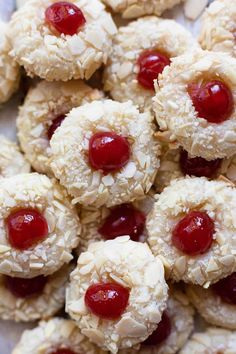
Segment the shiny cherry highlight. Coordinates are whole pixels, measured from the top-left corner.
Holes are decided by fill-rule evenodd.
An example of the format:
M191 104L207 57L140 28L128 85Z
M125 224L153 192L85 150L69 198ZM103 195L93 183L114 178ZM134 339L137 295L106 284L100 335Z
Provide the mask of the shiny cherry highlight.
M169 336L171 332L171 321L166 311L165 311L162 316L162 318L157 328L142 344L146 346L157 346L164 342Z
M152 50L148 50L143 52L139 57L137 63L139 67L139 71L137 75L137 79L139 84L145 88L145 89L154 90L154 80L158 78L158 75L162 73L162 72L166 66L170 65L170 59L165 55L154 49Z
M95 315L100 318L105 319L113 320L119 318L124 312L128 304L129 298L129 290L126 288L116 283L98 283L90 286L87 290L85 294L85 303L88 309Z
M36 277L31 279L13 278L13 277L6 276L5 278L5 282L6 286L11 293L16 297L21 298L25 298L30 297L34 295L39 295L42 293L45 286L47 282L47 277L41 276Z
M205 119L209 122L218 124L223 122L230 118L234 108L234 103L233 96L231 90L224 82L218 80L214 80L202 84L202 85L194 83L188 85L188 92L191 98L193 104L197 112L199 117Z
M132 204L122 204L111 209L110 213L102 225L97 231L106 239L113 239L119 236L128 235L134 241L139 241L139 237L143 234L146 218L144 213L135 208Z
M86 21L83 13L75 4L65 1L60 1L54 3L46 9L45 14L45 18L47 23L55 30L60 34L71 35L71 36L75 34L85 25Z
M234 273L229 276L219 281L211 286L212 290L219 296L220 296L223 301L228 303L236 305L236 273Z
M193 211L188 214L181 220L177 224L172 231L172 242L175 247L179 250L186 254L191 255L197 255L202 254L208 251L211 246L213 241L214 227L214 223L212 219L208 215L206 212L197 211Z
M100 132L95 134L90 138L89 145L89 162L92 168L96 170L101 170L105 174L119 171L123 167L128 163L131 154L129 142L126 138L119 135L113 132Z
M65 115L61 115L57 117L52 121L52 123L48 129L47 136L48 136L48 140L50 141L56 130L60 127L66 116Z
M5 224L7 229L8 239L11 246L17 249L21 250L25 250L30 248L34 246L41 241L43 241L48 235L49 231L47 222L43 215L39 211L34 209L29 209L27 208L14 211L9 215L5 221Z

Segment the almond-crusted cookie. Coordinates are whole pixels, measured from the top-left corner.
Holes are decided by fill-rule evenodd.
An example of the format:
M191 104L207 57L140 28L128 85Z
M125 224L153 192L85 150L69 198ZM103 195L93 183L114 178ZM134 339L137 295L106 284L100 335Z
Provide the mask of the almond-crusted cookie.
M12 320L18 322L26 322L35 321L41 319L47 319L51 317L63 307L65 300L65 291L69 276L72 267L69 265L65 265L56 272L45 278L41 276L34 279L26 279L12 278L2 275L0 277L0 318L6 320Z
M121 14L123 18L135 18L143 16L152 14L161 15L164 11L173 7L178 4L183 0L102 0L105 4L112 8L113 11Z
M83 333L92 341L104 349L109 350L114 353L121 349L129 348L145 340L156 328L161 319L162 314L166 306L167 296L167 285L164 278L164 269L161 261L153 256L149 248L146 244L129 240L129 237L125 236L104 242L100 241L89 245L88 251L81 254L78 260L77 268L72 272L70 284L68 288L66 299L66 310L77 323ZM94 315L85 305L85 295L89 286L99 283L113 282L129 289L129 299L128 304L120 318L112 320L104 320Z
M60 318L53 318L47 322L45 321L41 321L38 326L31 330L24 331L19 342L11 354L47 354L53 351L62 350L70 350L76 353L97 354L106 354L93 344L86 339L81 333L76 325L73 321Z
M186 344L179 354L220 354L227 353L232 354L236 352L236 332L218 328L214 327L208 327L205 332L198 332L194 333L190 339Z
M27 173L30 172L30 166L23 155L21 153L17 144L9 140L4 136L0 134L0 147L1 145L0 154L0 178L3 177L8 177L23 173Z
M10 57L9 52L11 50L11 46L7 37L8 32L10 29L7 24L0 20L0 77L1 82L0 87L0 104L5 103L18 88L20 77L20 69L18 64Z
M66 115L72 108L82 105L95 99L99 99L103 96L101 92L88 86L80 80L67 82L57 82L52 83L44 81L38 83L35 87L30 89L23 104L20 108L17 120L18 136L21 146L31 164L36 171L42 173L52 174L49 164L51 154L50 143L51 137Z
M236 113L235 109L236 99L236 59L224 53L212 52L197 50L173 59L171 66L166 67L160 76L156 85L156 95L154 98L153 107L156 114L156 118L161 130L168 136L168 140L181 146L193 157L197 156L202 157L208 160L212 160L219 158L232 157L236 152ZM190 96L189 92L196 85L198 90L206 82L213 83L216 81L224 87L227 92L224 97L227 102L230 106L226 119L218 124L201 117L201 113L197 111ZM209 109L212 112L214 105ZM228 93L229 97L225 97ZM214 91L214 84L212 90Z
M159 150L160 146L154 137L155 128L151 114L149 112L143 113L139 113L138 109L133 105L131 101L121 103L110 100L94 101L81 107L73 109L53 136L50 143L52 152L51 167L55 175L74 198L73 203L78 202L85 206L92 205L98 207L105 205L109 207L143 198L145 194L149 191L154 181L157 170L159 166ZM96 148L96 144L91 142L98 134L107 135L112 134L112 138L101 138L102 142L118 141L122 140L122 149L129 149L128 157L122 167L118 168L111 172L95 168L91 165L90 158ZM109 159L112 166L113 164L114 151L109 158L110 150L106 150L106 160ZM99 146L104 154L103 144Z
M199 178L186 178L172 181L169 187L166 187L157 200L152 211L149 215L147 222L147 228L149 236L148 241L154 254L161 256L168 276L176 281L182 280L188 283L198 284L207 287L235 271L236 267L235 254L235 232L234 211L236 203L236 191L231 184L221 181L209 181L205 178ZM212 241L203 253L193 255L185 253L175 246L173 242L173 231L178 223L186 216L195 211L205 213L211 220L214 231L212 237Z
M71 204L66 192L55 180L51 180L47 177L36 173L30 174L23 174L3 179L0 180L0 193L1 197L0 206L0 272L7 275L24 278L31 278L41 275L48 275L53 273L59 269L64 263L69 263L73 257L71 253L73 248L77 246L79 242L79 237L80 225L76 210ZM43 224L43 232L46 228L42 238L31 243L32 239L37 232L42 229ZM39 224L34 220L35 212L40 219ZM32 225L37 228L32 232L30 222L36 222ZM18 228L23 231L21 236L18 231ZM23 215L16 214L22 211ZM25 231L25 235L22 239L22 237Z
M83 27L78 29L74 35L59 33L50 27L45 18L45 13L46 9L57 1L54 0L31 0L13 14L8 34L13 48L10 54L19 64L23 66L29 76L38 76L49 81L65 81L82 78L89 79L92 75L102 64L106 62L111 49L111 41L112 37L116 31L116 27L110 15L106 12L103 4L97 0L83 1L85 0L74 0L69 2L81 9L86 21Z
M186 52L187 51L197 47L197 43L189 32L179 24L172 20L163 19L153 16L151 17L145 17L131 23L124 27L120 27L117 34L114 36L112 53L109 57L108 64L105 69L104 76L104 87L105 91L109 91L113 99L123 102L131 99L134 103L138 105L141 110L147 109L151 109L152 105L153 88L144 87L139 81L140 65L139 61L141 56L148 51L154 50L161 55L170 63L170 59Z
M200 43L204 49L223 52L226 52L235 57L236 57L235 27L236 19L236 3L231 0L215 0L205 11L203 17L203 21L200 35L199 39Z

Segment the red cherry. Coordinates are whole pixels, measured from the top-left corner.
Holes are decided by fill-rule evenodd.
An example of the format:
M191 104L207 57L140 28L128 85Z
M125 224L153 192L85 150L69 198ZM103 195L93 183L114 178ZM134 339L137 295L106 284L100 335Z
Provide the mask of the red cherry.
M167 313L165 311L162 316L161 322L159 323L157 329L141 344L149 346L155 346L159 345L168 338L171 332L171 322L169 317Z
M45 14L45 18L47 23L58 32L61 34L69 35L73 35L77 33L80 28L87 22L82 12L76 5L69 2L63 1L54 3L46 9Z
M48 225L46 220L42 214L36 210L32 209L21 209L11 213L6 220L6 224L8 235L9 242L12 247L22 250L28 249L43 240L47 237L49 231L48 229Z
M147 50L142 53L139 57L137 62L139 66L139 71L137 77L137 79L140 85L147 89L154 90L154 83L153 81L158 78L158 75L162 73L162 72L166 66L170 65L170 60L167 56L162 54L156 50Z
M194 83L188 85L188 92L192 100L194 106L200 118L203 118L212 123L220 123L228 119L232 113L234 108L233 97L232 93L229 87L224 83L218 80L214 80L201 85Z
M236 273L234 273L229 276L228 277L221 280L215 284L213 284L211 288L218 296L220 296L223 301L228 303L236 305Z
M15 297L24 298L31 297L29 296L35 295L39 295L42 293L45 286L47 282L47 277L41 276L40 276L30 279L13 278L13 277L6 276L6 286L9 290Z
M215 176L221 164L222 159L217 159L209 161L206 160L200 157L190 158L188 155L187 151L183 150L182 150L180 154L180 158L179 163L180 163L180 167L185 176L186 175L187 175L199 177L204 177L211 178Z
M197 211L193 211L188 214L181 220L178 223L174 228L172 232L172 241L175 247L184 253L190 255L195 255L202 254L208 251L213 241L214 227L214 223L212 219L208 215L206 212Z
M69 349L63 348L59 349L58 349L49 353L50 354L76 354L75 352Z
M102 132L94 134L90 139L89 144L89 162L92 168L96 170L102 170L103 174L107 174L113 172L119 171L122 167L126 165L130 157L130 147L129 143L127 139L113 132Z
M129 235L133 241L139 241L139 238L142 234L145 226L146 216L142 212L137 209L131 204L125 204L114 207L109 215L105 220L101 227L97 231L106 239L113 239L119 236L125 235Z
M50 141L56 130L60 127L66 116L64 115L60 115L62 116L59 116L52 121L52 123L48 129L47 136L48 134L48 140Z
M126 308L128 304L129 296L129 290L118 284L114 283L97 283L99 284L94 284L90 286L87 290L85 294L85 303L89 310L95 315L101 318L106 319L113 320L118 318L122 315Z

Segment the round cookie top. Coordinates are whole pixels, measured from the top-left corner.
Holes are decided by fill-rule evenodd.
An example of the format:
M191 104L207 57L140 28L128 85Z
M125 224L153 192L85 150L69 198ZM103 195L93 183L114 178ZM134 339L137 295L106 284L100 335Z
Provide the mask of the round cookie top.
M199 41L201 45L204 49L222 52L226 52L236 58L235 26L236 20L236 5L234 1L228 0L216 0L210 4L210 5L205 11L203 18Z
M74 198L73 203L78 202L85 206L92 205L98 207L104 205L108 207L140 199L151 189L159 164L159 144L154 137L155 127L150 113L140 113L131 101L121 103L110 100L96 101L72 110L53 136L50 143L52 152L51 168L56 176Z
M165 68L163 72L159 77L153 104L154 109L157 121L163 134L169 141L174 142L183 147L193 157L198 156L210 160L218 158L230 157L236 153L236 113L235 109L236 97L236 78L235 74L236 66L236 60L227 54L197 50L173 59L172 65Z
M18 344L13 350L12 354L37 354L48 353L53 354L57 352L57 350L65 350L67 349L70 354L82 353L93 354L104 354L104 352L90 342L83 336L78 328L74 322L66 319L58 318L53 318L48 321L41 321L38 326L31 330L24 331Z
M20 108L17 120L18 136L21 146L34 169L38 172L53 175L49 165L51 153L50 144L50 140L55 131L60 125L68 112L73 108L84 104L93 100L102 98L103 94L99 91L88 86L80 80L74 80L67 82L52 82L40 81L35 87L31 88L26 97L24 103Z
M170 9L184 0L102 0L105 4L112 8L113 11L121 14L123 18L135 18L150 14L161 15L165 10Z
M54 0L31 0L13 14L8 34L13 48L10 54L22 67L23 65L29 76L38 76L49 81L65 81L82 78L89 79L92 75L101 65L107 61L107 57L111 49L111 40L113 35L116 31L116 27L112 19L111 15L106 12L105 8L101 2L97 0L86 1L82 0L74 0L69 2L57 2Z
M2 275L0 277L0 318L4 320L10 320L18 322L28 322L37 320L50 318L63 307L65 300L65 291L70 272L73 268L69 265L64 265L61 269L47 277L41 276L43 275L30 279L14 278Z
M11 48L7 35L10 28L6 23L0 20L0 55L1 59L0 66L0 78L1 82L0 91L0 104L5 103L18 88L20 77L20 69L18 63L17 65L13 59L9 56L9 52Z
M25 160L25 158L21 153L17 144L9 140L4 136L0 134L0 147L1 145L0 154L0 178L3 177L10 177L18 174L31 172L30 171L30 167L29 163Z
M137 344L145 340L156 328L161 319L162 314L166 306L167 296L167 285L164 278L164 269L161 261L153 256L148 246L142 243L131 241L127 235L113 240L97 242L89 245L88 251L81 254L78 260L77 268L72 272L70 284L67 292L66 303L66 310L75 321L84 334L92 341L103 348L115 353L120 349L128 348ZM115 300L121 300L121 295L128 292L128 299L119 314L115 316L112 303L108 303L109 314L106 315L101 313L101 308L96 312L89 301L90 307L88 307L89 294L97 286L104 288L104 284L112 289L113 286L118 287L117 291L113 290L117 295Z
M148 241L151 248L154 254L161 256L168 275L171 279L178 281L182 280L188 283L198 284L207 287L235 271L236 264L234 255L235 251L235 232L234 211L236 200L236 194L233 186L223 181L209 181L205 178L199 178L188 178L172 181L169 187L166 187L157 200L152 211L149 215L147 222L147 228L149 236Z
M51 180L47 177L36 173L30 174L23 174L3 179L0 180L1 201L0 204L0 223L1 227L0 240L0 272L7 275L24 278L31 278L41 275L46 275L51 274L59 269L64 263L68 263L73 258L71 254L72 249L78 246L80 226L76 210L71 204L66 192L55 180Z
M113 99L123 102L131 99L142 110L147 109L151 109L154 86L153 81L163 70L165 66L170 64L170 59L182 54L191 49L198 47L197 43L189 32L179 24L172 20L167 20L152 16L139 19L130 23L124 27L120 27L113 40L113 49L104 72L104 87L105 91L109 91Z
M236 273L234 273L214 284L207 289L194 285L186 285L186 291L189 298L192 303L201 316L210 324L230 329L236 329L236 321L235 317L236 309L236 299L235 295L236 283Z
M208 327L205 332L198 332L194 333L190 339L186 344L179 354L204 354L209 352L213 354L228 353L234 353L236 350L236 332L218 328L214 327Z

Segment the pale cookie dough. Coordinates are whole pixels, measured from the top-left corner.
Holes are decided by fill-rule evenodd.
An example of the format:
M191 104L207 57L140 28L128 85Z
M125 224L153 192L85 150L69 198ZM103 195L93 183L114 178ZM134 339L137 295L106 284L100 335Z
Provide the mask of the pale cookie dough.
M161 319L162 313L166 307L167 295L167 285L164 278L164 269L161 261L153 256L149 248L146 244L131 241L126 235L107 242L100 241L89 245L88 251L81 254L79 258L77 268L71 273L71 281L67 292L66 301L66 310L77 323L83 333L92 341L104 349L115 353L120 349L128 348L137 344L145 340L156 328ZM129 303L125 311L118 320L103 320L90 313L86 307L84 301L84 295L89 286L95 283L102 282L109 282L113 281L124 286L130 290Z
M133 105L131 101L121 103L110 100L94 101L81 107L73 109L68 115L66 119L54 134L51 140L52 159L51 167L55 175L74 198L73 203L80 203L85 206L92 205L98 207L104 205L108 207L140 199L149 191L154 181L157 170L159 166L159 144L154 137L155 128L151 114L149 112L143 113L139 113L138 109ZM91 168L88 162L88 152L89 140L96 132L112 131L129 139L131 150L131 155L129 161L120 171L103 175L100 171L96 171Z
M24 3L26 3L30 0L16 0L16 4L17 8L18 9L24 5L26 4Z
M72 266L64 265L61 269L49 276L46 284L42 292L42 293L23 298L17 297L7 288L5 284L6 280L4 275L0 275L0 318L4 320L12 320L17 322L21 321L25 322L34 321L41 319L47 319L51 317L63 307L65 300L65 291L69 276Z
M82 208L79 213L81 225L81 229L80 242L77 252L79 254L87 249L88 245L93 242L103 240L103 236L98 232L99 227L101 226L110 213L110 209L104 206L99 208L92 207ZM142 199L133 203L132 203L134 207L141 211L147 216L151 210L155 201L154 196L154 192L152 191ZM143 235L140 236L140 241L144 242L147 237L147 231L145 226L144 230Z
M228 303L222 300L221 297L216 294L211 288L205 289L199 286L193 285L186 285L186 291L189 298L192 303L200 315L210 324L230 329L236 329L236 305Z
M24 331L19 342L11 354L47 354L51 352L60 349L69 349L77 353L96 354L106 354L93 344L86 339L81 333L76 325L73 321L60 318L53 318L47 322L41 321L38 326L31 330Z
M71 254L73 248L77 246L79 242L79 238L80 224L78 219L76 210L72 205L65 191L55 180L51 180L47 177L36 173L30 174L23 174L0 180L0 193L1 197L0 204L0 272L6 275L25 278L32 278L41 275L48 275L53 273L59 269L64 263L69 263L73 257ZM17 208L34 208L41 212L48 224L49 232L48 236L41 242L35 246L25 250L19 250L12 247L8 240L5 219Z
M20 79L20 69L18 64L16 64L14 60L10 57L9 52L11 48L9 41L7 37L7 34L10 29L7 24L0 20L0 104L1 104L7 101L18 88Z
M0 178L3 177L8 177L23 173L27 173L30 172L30 166L23 155L21 153L17 144L9 140L4 136L0 134Z
M137 61L141 53L149 49L156 49L165 54L170 58L180 55L187 51L197 47L197 43L188 31L175 21L163 19L152 16L143 18L133 22L124 27L120 27L113 41L113 51L109 58L104 75L104 87L105 91L109 91L112 98L122 102L130 99L142 109L150 109L152 106L152 98L154 94L152 90L143 88L137 81L137 75L139 71L139 66Z
M236 353L236 332L218 328L213 327L209 327L205 332L200 332L194 333L190 339L186 344L179 354L232 354Z
M53 33L45 22L45 10L56 1L53 0L32 0L13 14L10 24L9 33L8 33L13 49L10 54L19 64L23 66L29 76L38 76L49 81L66 81L81 78L89 79L92 75L102 64L106 62L111 50L111 41L112 37L116 32L116 27L112 19L111 15L106 12L103 4L97 0L76 0L70 1L80 8L86 18L86 23L82 29L76 34L72 36L60 34L57 35Z
M56 82L52 83L44 81L37 84L36 87L30 89L23 104L20 108L17 120L18 136L21 146L32 166L38 172L53 175L49 165L51 153L50 144L47 134L48 130L54 119L69 112L73 108L82 105L95 99L99 99L103 97L101 92L88 86L80 80L67 82Z
M164 342L157 346L145 345L141 345L141 346L138 352L141 354L174 354L178 352L183 346L188 339L193 330L194 326L194 311L192 307L189 303L188 298L180 291L172 287L170 293L167 303L167 307L166 312L170 320L171 324L171 332L167 339ZM134 349L120 351L119 354L133 354L137 353Z
M210 123L205 119L197 117L197 113L192 103L192 101L187 91L187 85L193 82L200 81L204 78L217 79L224 80L231 90L234 100L234 104L236 104L236 60L224 53L210 52L198 50L173 59L171 66L165 68L156 85L156 95L153 100L153 107L156 114L156 118L161 130L168 136L169 141L178 143L181 146L193 156L199 156L208 160L212 160L218 158L230 157L236 153L236 109L230 118L220 124Z
M123 18L135 18L150 14L161 15L165 10L170 9L184 0L103 0L103 2L111 8L115 12L121 13Z
M235 257L236 249L236 231L234 210L236 205L236 191L231 184L221 181L210 181L205 178L188 178L172 181L170 186L166 187L159 197L148 217L147 224L147 228L149 235L148 241L154 254L161 256L167 272L167 276L176 281L182 280L188 283L198 284L207 287L235 271L236 267L236 261ZM209 216L214 220L215 228L214 239L210 249L204 254L192 256L186 255L177 249L172 243L172 231L176 224L188 213L195 210L207 212Z
M203 16L203 21L199 39L199 41L203 48L206 49L216 51L226 52L236 58L236 43L235 39L236 31L236 5L235 1L229 0L215 0L206 10Z

